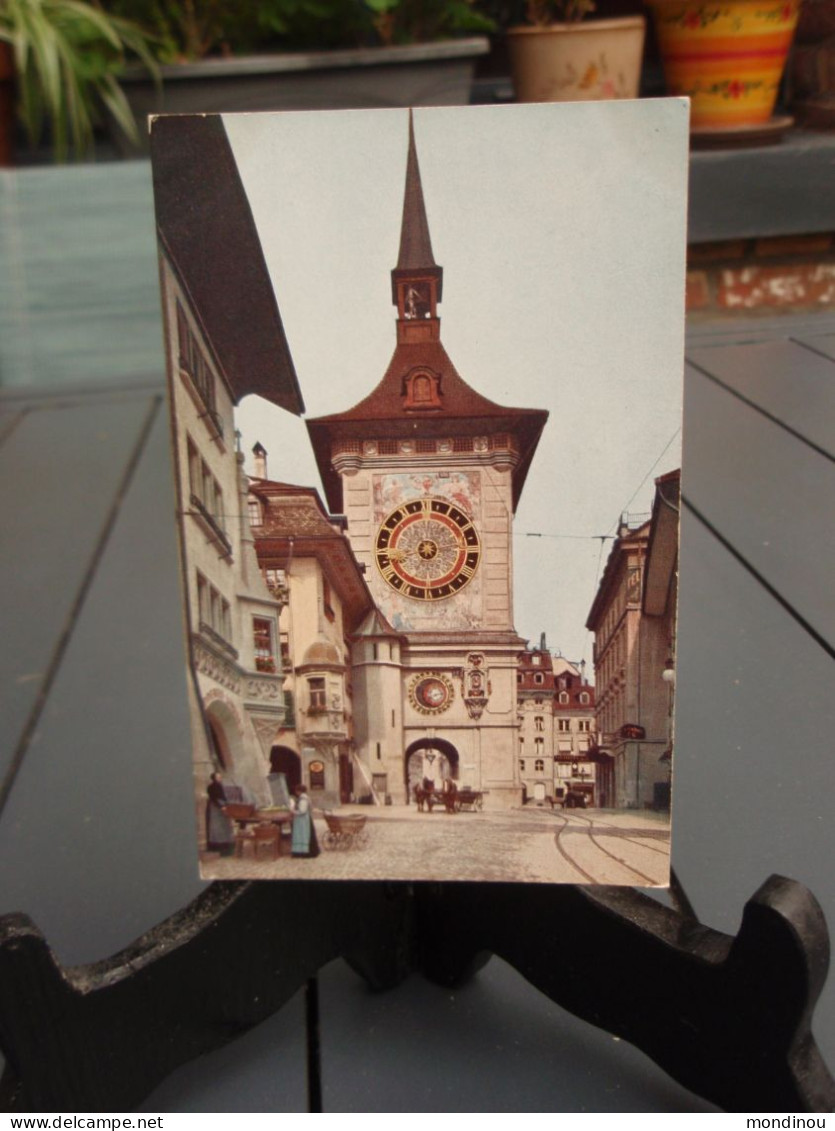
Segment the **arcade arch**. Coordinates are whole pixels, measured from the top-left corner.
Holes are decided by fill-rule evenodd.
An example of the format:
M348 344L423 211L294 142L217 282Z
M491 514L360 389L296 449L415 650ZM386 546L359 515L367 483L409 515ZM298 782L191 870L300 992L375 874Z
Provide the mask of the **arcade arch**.
M438 738L421 738L410 744L407 748L404 761L407 797L413 798L415 786L421 786L425 780L433 781L434 788L441 790L444 779L451 778L457 781L459 776L459 754L454 745L446 740Z
M274 744L270 753L270 773L284 773L291 795L297 785L302 783L301 757L289 747Z

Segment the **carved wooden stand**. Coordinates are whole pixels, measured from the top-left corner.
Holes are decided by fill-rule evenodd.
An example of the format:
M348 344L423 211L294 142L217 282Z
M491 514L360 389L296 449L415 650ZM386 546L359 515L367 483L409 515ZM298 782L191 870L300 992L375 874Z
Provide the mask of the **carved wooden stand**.
M726 936L631 889L533 885L292 882L216 883L192 904L108 961L62 971L35 925L23 914L0 918L0 1044L9 1064L2 1084L6 1110L125 1111L136 1105L176 1067L235 1038L282 1006L328 961L341 955L374 989L390 989L414 969L447 986L462 982L494 953L505 959L545 994L578 1016L635 1044L684 1086L728 1111L829 1112L835 1102L835 1084L810 1034L811 1015L829 966L828 936L822 912L809 891L794 881L772 876L748 901L737 937Z

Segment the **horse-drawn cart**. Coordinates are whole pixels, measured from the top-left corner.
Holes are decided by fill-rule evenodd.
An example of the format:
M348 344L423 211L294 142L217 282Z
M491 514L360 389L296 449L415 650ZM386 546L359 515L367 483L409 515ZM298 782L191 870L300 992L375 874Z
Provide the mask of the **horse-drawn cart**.
M471 789L461 789L457 792L456 799L456 810L474 812L483 810L483 795L480 791L476 791Z
M428 811L430 814L435 806L449 813L457 813L463 811L475 812L483 809L483 795L480 791L476 791L468 788L454 788L442 790L429 789L422 786L414 786L413 793L419 812Z
M358 814L337 814L326 809L323 813L328 828L323 838L323 843L326 848L333 849L346 849L363 847L368 842L368 832L366 828L367 816Z

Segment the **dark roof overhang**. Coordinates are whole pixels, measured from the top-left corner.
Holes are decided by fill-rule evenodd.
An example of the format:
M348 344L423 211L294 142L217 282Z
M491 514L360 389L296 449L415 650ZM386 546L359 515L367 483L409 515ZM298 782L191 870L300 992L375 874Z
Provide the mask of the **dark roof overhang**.
M257 394L298 416L305 411L301 392L257 230L220 115L169 115L156 117L151 121L151 148L157 227L160 243L182 285L236 403L248 394Z

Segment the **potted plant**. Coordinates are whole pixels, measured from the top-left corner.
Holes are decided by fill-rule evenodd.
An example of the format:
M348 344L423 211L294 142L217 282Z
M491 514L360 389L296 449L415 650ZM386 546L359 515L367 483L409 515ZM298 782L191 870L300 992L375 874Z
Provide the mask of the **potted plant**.
M258 5L225 3L220 0L106 0L111 11L141 22L156 38L162 85L156 92L140 68L132 68L122 80L138 118L154 112L211 112L289 109L358 108L416 105L448 105L468 102L475 57L489 50L488 38L471 34L492 29L492 22L477 12L473 0L262 0Z
M805 0L800 11L794 44L789 63L791 106L806 126L830 129L835 125L835 0Z
M594 9L594 0L526 0L527 25L508 28L507 34L512 77L517 101L528 102L595 100L637 97L645 33L645 19L639 15L585 21L584 17Z
M84 0L1 0L0 5L0 45L6 48L0 60L0 77L4 68L13 70L17 94L17 111L31 144L37 144L48 131L56 161L85 156L92 148L94 128L107 114L129 138L136 133L135 123L117 79L129 55L139 56L153 73L155 66L145 34L132 22L107 13Z
M730 134L762 130L770 125L778 91L797 21L801 0L657 0L648 0L653 10L668 92L691 98L691 128L695 133Z

